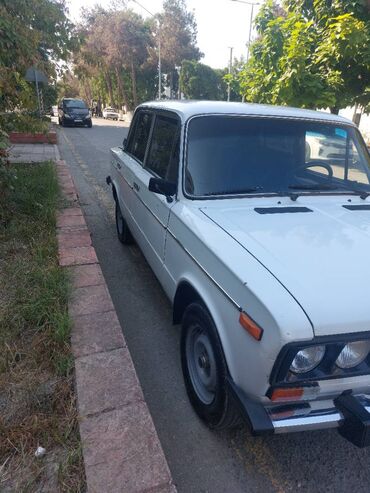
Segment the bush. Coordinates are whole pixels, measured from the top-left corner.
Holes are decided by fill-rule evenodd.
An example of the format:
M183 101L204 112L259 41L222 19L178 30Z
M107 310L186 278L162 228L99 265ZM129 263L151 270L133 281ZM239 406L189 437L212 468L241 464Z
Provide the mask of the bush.
M25 132L34 134L37 133L41 133L46 134L49 130L49 120L46 118L41 119L37 117L32 114L22 113L4 113L0 115L0 128L7 132Z

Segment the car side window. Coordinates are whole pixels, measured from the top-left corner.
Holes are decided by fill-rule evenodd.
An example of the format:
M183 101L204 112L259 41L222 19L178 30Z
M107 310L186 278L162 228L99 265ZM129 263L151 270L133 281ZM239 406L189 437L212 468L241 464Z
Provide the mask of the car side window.
M140 112L135 120L134 125L133 133L130 137L129 142L127 148L127 152L133 155L138 161L143 162L149 137L151 127L152 123L153 115L150 113L142 111Z
M179 125L176 119L160 115L157 115L155 121L149 151L146 162L145 167L153 172L160 177L169 181L177 182L178 155L179 155L177 148L179 147Z

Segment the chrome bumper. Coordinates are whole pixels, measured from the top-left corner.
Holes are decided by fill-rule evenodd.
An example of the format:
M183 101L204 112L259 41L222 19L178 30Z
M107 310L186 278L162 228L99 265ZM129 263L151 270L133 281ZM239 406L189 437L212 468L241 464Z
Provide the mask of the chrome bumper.
M331 428L338 428L338 432L345 438L358 447L370 446L370 395L353 395L351 391L344 392L333 400L318 400L278 405L273 405L266 407L261 403L254 401L247 397L241 389L237 387L230 378L228 382L230 391L253 435L260 435L278 433L284 433Z
M292 416L288 418L278 419L271 419L275 434L276 433L286 433L331 428L337 428L343 423L345 418L341 412L334 408L331 410L324 410L320 412L310 413L304 416ZM370 413L370 406L365 406L364 409Z

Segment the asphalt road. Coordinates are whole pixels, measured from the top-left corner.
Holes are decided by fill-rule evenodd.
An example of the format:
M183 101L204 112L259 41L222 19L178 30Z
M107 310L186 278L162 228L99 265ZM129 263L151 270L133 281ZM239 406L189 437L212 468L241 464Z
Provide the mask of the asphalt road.
M121 122L107 122L100 119L94 121L94 128L58 128L61 156L69 163L80 197L82 207L92 234L92 239L125 335L148 404L170 468L179 493L270 492L296 491L305 492L370 492L370 449L359 450L341 438L335 430L299 433L261 438L251 438L246 428L228 432L211 432L199 421L188 402L182 378L179 351L179 330L171 325L171 306L165 295L137 246L123 247L116 238L114 220L113 200L105 179L109 171L109 148L121 144L128 128Z

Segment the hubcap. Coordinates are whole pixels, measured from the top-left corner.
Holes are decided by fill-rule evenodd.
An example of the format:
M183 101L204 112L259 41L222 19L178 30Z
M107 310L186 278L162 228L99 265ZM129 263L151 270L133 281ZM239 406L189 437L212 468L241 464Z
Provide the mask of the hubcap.
M203 403L207 405L211 404L215 397L217 382L217 371L215 358L211 342L205 331L198 325L194 325L188 329L186 344L186 357L189 374L192 385L198 397Z

